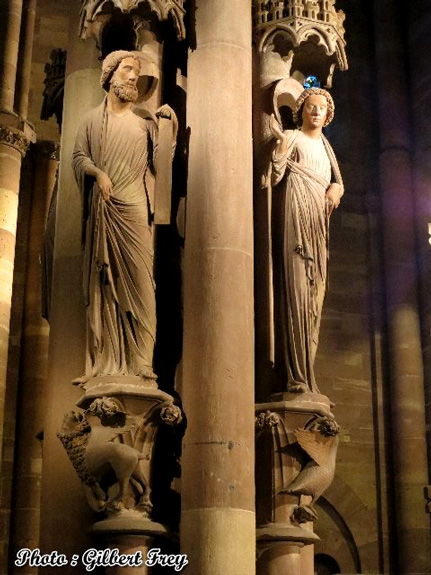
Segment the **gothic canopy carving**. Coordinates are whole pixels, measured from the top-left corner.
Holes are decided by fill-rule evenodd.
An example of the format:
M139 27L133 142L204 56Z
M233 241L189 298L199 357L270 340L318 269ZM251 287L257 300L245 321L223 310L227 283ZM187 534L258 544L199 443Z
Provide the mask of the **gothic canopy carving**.
M155 14L160 21L166 20L171 16L174 22L178 38L185 39L185 31L184 20L185 10L184 6L185 0L81 0L82 4L79 34L84 39L93 34L92 29L99 18L103 18L117 10L124 14L138 13L138 10L142 7L149 9Z
M335 9L335 0L253 0L254 41L259 53L278 53L292 73L296 70L301 71L306 76L310 73L310 69L314 67L321 76L321 80L327 87L331 85L333 71L336 66L341 70L347 70L348 66L345 49L344 28L345 13Z

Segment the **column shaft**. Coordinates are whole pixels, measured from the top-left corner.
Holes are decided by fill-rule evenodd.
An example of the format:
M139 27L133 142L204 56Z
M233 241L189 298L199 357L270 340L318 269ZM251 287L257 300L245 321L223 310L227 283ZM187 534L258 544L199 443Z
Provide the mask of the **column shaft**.
M395 517L397 542L393 551L398 557L398 574L424 575L429 571L430 559L430 544L429 521L424 509L423 487L427 482L423 371L419 320L414 211L409 134L410 130L405 86L404 57L401 35L396 25L395 1L381 0L375 3L376 52L378 73L380 138L380 183L382 199L383 231L390 372L390 387L392 415L392 433Z
M431 299L429 295L431 291L431 278L430 237L429 225L431 221L431 120L427 112L431 104L431 94L423 88L431 81L431 71L422 55L431 49L431 38L429 31L431 24L431 9L426 0L409 5L410 24L409 29L409 70L410 70L412 114L414 125L414 183L416 206L416 223L420 277L422 338L423 346L425 381L431 381ZM429 479L431 483L431 425L427 425L428 443L428 466ZM431 423L431 385L426 389L427 411L427 422Z
M22 0L0 0L0 13L2 16L0 23L0 110L13 111L17 67L19 42L22 11Z
M16 130L0 125L0 462L1 458L4 417L4 407L9 339L9 331L15 250L19 188L22 152L18 147L25 144L22 134ZM10 144L14 141L18 146Z
M16 111L23 120L27 118L29 95L31 72L34 33L36 6L38 0L24 0L22 15L22 29L20 41L18 68L16 83L15 100L15 107Z
M35 158L34 167L32 200L30 216L26 273L26 285L24 309L19 395L18 419L20 423L18 427L15 467L15 479L12 522L11 549L11 557L14 558L18 549L26 546L34 548L39 547L40 489L42 466L42 449L40 441L37 437L43 429L46 400L45 388L48 356L49 325L41 316L40 252L43 239L45 221L51 195L54 185L57 166L57 146L52 142L39 142L35 147L34 154ZM36 573L36 567L15 567L12 560L10 572L24 575Z
M255 567L254 461L254 370L252 174L251 79L251 9L248 0L239 0L233 5L230 0L196 0L194 13L196 46L189 54L188 77L188 122L191 132L190 145L184 280L184 373L183 402L188 421L183 453L181 549L189 558L188 573L199 575L253 574Z

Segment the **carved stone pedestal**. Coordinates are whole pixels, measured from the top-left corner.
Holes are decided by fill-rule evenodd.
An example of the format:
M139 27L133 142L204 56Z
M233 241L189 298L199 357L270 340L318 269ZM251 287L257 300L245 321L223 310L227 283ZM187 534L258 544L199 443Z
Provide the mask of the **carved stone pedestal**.
M98 545L107 555L103 560L106 574L113 575L121 571L121 575L126 575L132 568L135 575L148 573L148 568L145 564L148 550L156 537L169 537L168 529L161 524L152 521L151 483L152 479L153 456L157 432L161 424L175 425L182 421L182 410L173 404L173 398L157 388L155 380L146 380L133 376L104 376L91 379L82 386L86 393L76 403L83 411L71 411L65 414L62 431L58 435L68 453L73 465L83 483L89 505L95 511L103 514L104 518L93 525L89 531L97 537ZM131 565L121 564L113 555L137 555Z
M274 395L268 403L257 404L256 411L257 442L256 446L257 532L258 558L257 575L313 575L313 564L304 548L319 540L312 528L312 523L317 517L313 504L332 481L335 471L335 460L338 443L338 427L331 412L329 399L322 395L307 392L302 394L285 393Z

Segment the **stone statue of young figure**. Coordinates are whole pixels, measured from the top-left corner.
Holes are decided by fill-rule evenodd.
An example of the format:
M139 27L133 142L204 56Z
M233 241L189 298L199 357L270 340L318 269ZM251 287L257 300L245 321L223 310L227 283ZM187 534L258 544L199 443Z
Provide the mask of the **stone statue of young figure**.
M274 299L275 367L282 379L284 391L299 393L307 391L319 393L314 374L314 365L318 342L322 309L327 279L328 237L329 219L334 209L338 208L343 191L343 183L334 153L329 143L322 133L322 128L330 123L334 115L334 103L329 93L323 89L313 88L302 92L297 101L293 116L298 129L283 131L273 115L271 119L271 132L277 143L272 155Z
M84 265L83 278L87 316L87 334L85 375L74 380L74 384L85 384L90 378L108 375L127 375L140 376L148 383L156 379L152 366L156 327L155 286L153 275L153 211L154 201L148 181L148 171L153 170L157 151L157 127L153 121L146 120L134 114L131 108L138 96L137 82L140 74L140 61L134 53L117 50L106 57L102 66L101 85L108 93L103 103L85 115L78 129L73 156L73 166L82 197L83 205ZM157 111L156 116L172 118L175 144L177 129L176 115L166 104Z

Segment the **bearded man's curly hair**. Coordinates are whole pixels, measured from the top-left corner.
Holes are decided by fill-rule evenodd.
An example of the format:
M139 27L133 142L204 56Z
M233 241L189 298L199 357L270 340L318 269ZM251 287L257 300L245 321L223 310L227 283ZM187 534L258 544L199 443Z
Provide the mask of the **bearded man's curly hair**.
M138 57L133 52L122 50L112 52L105 57L102 64L102 72L100 82L103 89L107 92L109 92L110 83L112 76L119 65L123 59L128 58L134 58L140 65L140 61Z

